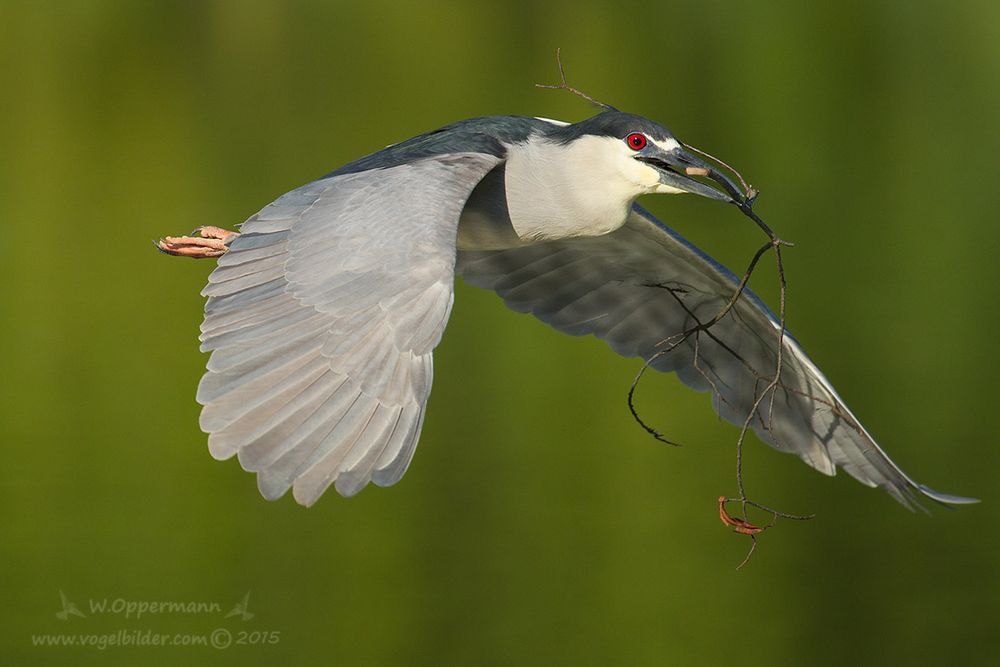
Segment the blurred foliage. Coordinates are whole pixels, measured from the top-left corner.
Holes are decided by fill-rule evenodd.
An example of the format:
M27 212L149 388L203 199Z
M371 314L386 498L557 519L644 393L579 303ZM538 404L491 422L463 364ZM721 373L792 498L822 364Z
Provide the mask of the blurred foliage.
M6 1L0 7L0 344L5 353L0 391L0 437L6 454L0 486L0 565L5 577L0 652L4 663L440 664L996 664L997 512L990 509L997 470L997 277L996 155L1000 152L1000 5L992 2L505 2ZM196 349L202 286L211 265L159 256L148 240L206 224L233 226L283 192L379 147L463 117L508 113L579 119L591 112L578 97L532 87L556 80L555 47L560 45L571 83L606 101L664 122L681 138L738 166L762 192L756 210L795 247L787 253L790 327L885 448L917 479L945 491L984 497L985 505L923 517L842 475L830 480L753 440L747 452L747 488L759 501L818 515L807 524L778 523L745 570L733 572L748 544L719 525L713 499L733 490L734 428L715 419L706 399L667 377L652 378L639 396L644 415L686 448L662 447L630 421L624 396L639 362L617 358L597 340L569 338L505 309L495 295L459 285L451 324L436 358L436 384L416 461L400 485L345 500L330 492L312 509L260 499L252 476L208 456L193 396L205 359ZM46 649L31 647L31 634L153 628L157 632L207 632L216 626L281 631L278 645L210 648ZM759 232L733 209L692 198L661 198L643 203L721 260L740 270L760 241ZM249 589L251 620L183 616L56 618L60 588L87 612L88 599L237 601ZM763 271L753 286L774 303L773 275Z

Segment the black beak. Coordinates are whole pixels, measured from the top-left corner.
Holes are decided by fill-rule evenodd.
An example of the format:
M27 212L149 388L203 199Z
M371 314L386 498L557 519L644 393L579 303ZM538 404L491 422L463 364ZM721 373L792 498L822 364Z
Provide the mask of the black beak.
M659 170L661 183L674 188L716 200L735 204L742 209L747 205L747 194L714 166L698 157L683 145L670 149L664 149L650 142L635 158L650 165ZM707 177L721 186L721 190L695 178L696 177Z

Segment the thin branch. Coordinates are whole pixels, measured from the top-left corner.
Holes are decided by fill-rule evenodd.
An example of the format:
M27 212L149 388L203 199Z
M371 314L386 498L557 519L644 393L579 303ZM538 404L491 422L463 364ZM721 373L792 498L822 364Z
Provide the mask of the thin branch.
M756 198L759 193L756 189L749 185L740 172L727 163L716 157L706 152L689 145L683 144L687 149L711 160L722 166L736 176L743 187L747 201L751 204ZM699 174L702 175L709 175L707 174Z
M682 446L681 444L667 439L658 431L646 423L639 415L635 407L635 393L639 383L645 372L656 358L661 355L665 354L674 349L685 341L689 334L686 332L674 336L679 339L670 345L668 349L659 351L649 359L645 363L633 379L627 397L627 402L630 412L634 419L643 429L657 440L666 444L678 447Z
M618 110L610 105L606 104L575 88L568 85L567 80L561 58L561 48L557 48L556 55L561 81L560 85L555 85L535 84L536 87L547 89L566 90L586 100L592 104L610 111Z
M774 248L776 265L779 283L779 324L778 331L775 374L763 392L756 395L754 402L740 430L736 448L736 478L739 495L735 500L740 502L744 520L749 523L748 506L756 507L772 513L772 522L779 517L794 520L810 520L815 515L795 515L775 510L750 500L747 495L743 475L743 447L750 424L765 396L769 394L771 399L766 429L771 430L773 414L773 396L780 384L780 379L783 362L783 351L786 328L786 293L787 287L781 255L782 241L772 232L770 245ZM741 568L749 561L757 546L756 535L751 534L751 546L746 556L737 568ZM751 215L762 228L769 232L767 226L755 215Z
M694 336L695 366L706 380L721 403L726 403L715 384L698 364L700 349L700 334L705 333L742 363L754 376L756 381L767 380L767 385L762 392L754 391L754 401L741 427L736 445L736 479L739 495L735 498L719 497L720 517L725 525L733 527L735 532L746 535L751 539L751 546L743 560L736 568L740 569L749 562L757 547L757 535L773 525L778 518L802 521L811 519L814 515L798 515L786 513L753 501L747 496L743 474L743 446L750 426L755 416L760 418L762 428L770 431L773 420L774 396L779 388L787 392L791 390L781 382L786 328L786 295L787 287L781 253L781 247L793 245L781 239L752 211L752 203L757 194L736 170L710 155L697 151L735 173L746 191L744 200L737 203L738 207L764 231L769 240L756 251L734 293L720 311L708 321L702 322L680 297L675 288L665 284L649 285L667 289L696 325L657 343L657 347L667 345L648 358L634 379L628 395L628 404L633 416L641 426L659 440L668 442L660 433L645 423L639 416L634 406L634 397L637 386L645 371L660 357L670 352ZM779 304L777 346L774 375L769 378L763 376L737 353L712 333L710 329L731 312L738 302L763 254L773 247L779 284ZM750 522L748 510L750 506L771 514L771 522L761 527ZM733 518L725 509L725 502L740 502L743 518ZM763 400L770 395L767 420L758 412Z

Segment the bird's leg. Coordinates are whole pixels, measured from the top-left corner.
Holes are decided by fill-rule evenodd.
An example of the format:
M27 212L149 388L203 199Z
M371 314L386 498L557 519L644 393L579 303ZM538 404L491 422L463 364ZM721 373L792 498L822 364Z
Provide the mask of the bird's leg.
M218 257L224 254L228 249L228 243L240 233L212 226L205 226L194 229L191 236L165 237L154 243L161 252L172 255L189 257L198 259Z

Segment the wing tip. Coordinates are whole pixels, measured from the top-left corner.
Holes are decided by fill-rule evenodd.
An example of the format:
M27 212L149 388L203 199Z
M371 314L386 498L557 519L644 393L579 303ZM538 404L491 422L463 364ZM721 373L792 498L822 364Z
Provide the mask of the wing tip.
M945 506L963 505L976 504L982 501L977 498L966 497L943 493L921 484L916 484L915 487L922 495L936 502Z

